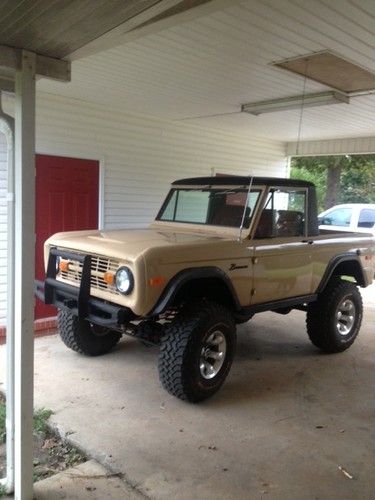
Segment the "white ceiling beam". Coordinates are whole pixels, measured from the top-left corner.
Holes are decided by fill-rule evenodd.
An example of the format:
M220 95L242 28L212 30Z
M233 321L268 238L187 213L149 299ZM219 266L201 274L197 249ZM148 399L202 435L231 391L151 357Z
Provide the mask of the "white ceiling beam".
M46 78L62 81L69 82L71 79L71 65L70 61L68 61L40 55L36 54L36 75L42 76Z
M14 93L15 88L15 84L13 80L6 78L0 76L0 92L2 91Z
M157 4L149 8L140 14L130 19L79 49L68 56L69 60L77 60L126 43L150 34L156 33L163 30L211 13L220 10L224 9L243 2L243 0L209 0L208 2L195 6L184 11L152 22L152 19L179 4L182 0L160 0Z
M71 80L71 65L70 61L52 58L36 54L36 75L42 76L48 78L67 82ZM23 50L10 47L4 45L0 45L0 70L10 72L14 72L19 66Z
M17 69L17 64L20 57L20 52L13 48L1 45L0 48L0 68L12 69L13 70Z
M300 156L319 156L336 155L359 154L375 154L375 136L363 137L349 137L334 139L322 140L301 141L298 145L297 142L288 142L286 152L288 156Z
M123 43L123 37L140 26L169 9L175 7L182 0L160 0L158 3L128 20L96 39L69 55L69 60L76 60L102 51L113 47Z

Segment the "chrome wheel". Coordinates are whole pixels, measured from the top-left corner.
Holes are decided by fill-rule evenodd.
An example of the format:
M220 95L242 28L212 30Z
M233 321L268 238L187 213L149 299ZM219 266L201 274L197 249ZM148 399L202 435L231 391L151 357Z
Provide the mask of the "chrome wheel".
M200 361L199 359L200 372L203 378L207 380L214 378L218 373L222 367L225 359L227 348L227 343L224 334L218 330L211 333L205 342L201 350Z
M342 279L338 277L333 277L325 289L318 295L318 300L309 304L306 319L308 334L313 344L320 349L328 353L337 353L342 352L349 348L353 343L358 335L361 326L363 310L362 299L356 284Z
M345 298L339 305L336 311L336 324L337 330L339 334L344 336L349 335L351 331L355 322L356 314L356 309L355 305L351 299Z

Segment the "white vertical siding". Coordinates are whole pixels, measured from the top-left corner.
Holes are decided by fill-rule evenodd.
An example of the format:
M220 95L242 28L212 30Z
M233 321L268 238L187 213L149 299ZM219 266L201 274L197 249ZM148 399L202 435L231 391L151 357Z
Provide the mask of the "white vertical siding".
M46 94L38 94L37 101L36 149L38 153L95 159L100 160L104 169L103 204L103 223L106 228L133 227L149 223L154 217L168 189L170 182L178 178L189 176L210 175L211 171L222 173L287 176L287 164L284 143L229 134L225 132L201 128L174 121L165 121L152 118L126 115L104 106ZM5 269L5 243L4 238L1 242L1 269ZM5 191L1 192L1 216L5 219ZM0 297L1 304L5 304L5 285L3 281ZM6 109L11 112L13 104L9 98L5 102ZM1 182L5 187L5 171L3 162ZM0 321L5 312L3 308L0 312ZM5 220L1 226L5 232L6 225Z
M4 134L0 132L0 326L2 323L2 319L5 318L6 310L6 285L7 263L6 255L7 249L7 200L6 196L7 192L7 147L6 138Z
M371 137L346 138L327 140L305 141L301 142L298 147L296 142L287 143L287 154L291 156L296 156L294 155L303 156L334 155L355 154L375 154L375 136Z

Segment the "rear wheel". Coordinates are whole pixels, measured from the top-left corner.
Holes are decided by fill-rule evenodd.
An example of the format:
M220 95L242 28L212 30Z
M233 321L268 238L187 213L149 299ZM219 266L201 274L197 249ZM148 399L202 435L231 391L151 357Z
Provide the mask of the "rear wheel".
M117 344L121 337L121 334L107 328L92 324L88 321L79 319L66 310L58 310L58 325L61 338L66 346L78 353L93 356L98 356L107 353Z
M358 335L362 320L363 311L362 298L355 284L336 278L329 283L325 290L320 294L316 302L309 304L306 321L308 334L313 344L323 351L331 353L341 352L347 349L351 346Z
M168 326L165 334L162 339L159 360L159 374L161 382L165 389L178 398L192 402L197 402L209 398L220 388L228 374L233 360L236 340L236 329L234 319L227 309L217 304L204 301L184 308Z

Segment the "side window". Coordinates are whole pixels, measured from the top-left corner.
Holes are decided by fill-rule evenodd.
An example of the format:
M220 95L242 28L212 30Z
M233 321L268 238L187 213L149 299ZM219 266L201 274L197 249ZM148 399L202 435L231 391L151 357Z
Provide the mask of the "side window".
M307 190L297 190L279 189L275 188L270 191L266 205L262 212L254 238L289 237L304 236L306 232L306 220Z
M352 215L352 208L338 208L325 215L322 220L322 225L332 225L336 226L349 227Z
M362 209L359 216L358 227L363 228L373 228L375 225L375 209Z

